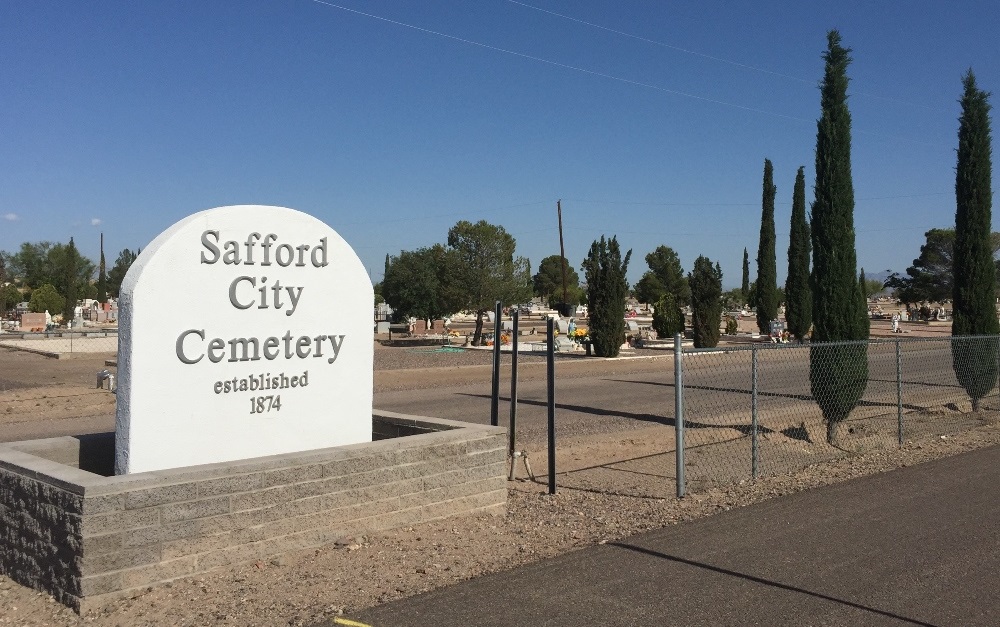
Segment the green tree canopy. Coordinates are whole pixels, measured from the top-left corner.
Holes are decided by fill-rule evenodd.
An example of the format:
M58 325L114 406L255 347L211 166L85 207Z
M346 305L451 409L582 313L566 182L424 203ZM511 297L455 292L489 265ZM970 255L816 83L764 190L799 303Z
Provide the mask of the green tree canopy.
M652 319L652 326L658 337L662 339L672 338L677 333L683 334L685 327L685 319L682 311L671 293L665 292L657 302L656 302Z
M48 311L52 316L61 313L64 308L66 299L58 293L53 285L46 283L34 290L33 289L29 305L30 312L41 313Z
M108 294L116 298L120 297L120 292L121 284L125 277L129 268L139 255L139 248L134 252L126 248L120 252L112 269L108 272L107 281Z
M8 283L0 288L0 314L5 313L22 301L22 295L18 289L11 283Z
M788 332L801 342L807 337L812 323L812 296L809 284L811 247L810 240L810 227L806 217L805 200L805 186L804 167L799 167L794 187L790 228L790 238L788 252L788 271L785 288L786 320Z
M700 256L696 259L692 273L688 276L691 291L692 317L692 324L694 344L696 348L708 348L717 346L720 336L720 329L722 314L722 271L718 263L713 265L710 259L704 256Z
M399 256L392 258L381 284L381 295L393 310L394 318L398 321L411 317L434 320L454 313L464 306L452 275L455 262L455 253L440 244L414 251L402 251Z
M539 265L538 271L532 278L534 295L543 298L549 304L563 302L563 272L564 258L559 255L551 255L544 258ZM567 262L565 263L567 304L572 305L579 304L581 300L581 290L579 284L579 276L575 269Z
M885 281L883 286L894 290L896 298L904 303L941 302L953 298L954 282L954 260L955 228L936 228L925 232L925 242L920 249L920 254L905 271L906 277L893 272ZM990 235L991 257L995 266L1000 262L996 257L1000 251L1000 233L993 231Z
M93 262L80 254L71 239L71 244L52 243L46 241L34 243L24 242L17 253L9 256L9 273L20 285L34 288L44 283L49 283L63 296L72 285L81 286L89 283L92 279L96 268ZM72 273L67 272L72 268Z
M649 269L645 272L635 287L635 296L640 302L654 304L667 292L673 295L675 302L690 302L690 289L677 253L670 247L662 245L644 257Z
M868 383L867 340L869 336L869 321L866 304L858 282L854 224L854 197L851 167L851 118L848 106L847 89L848 85L847 68L851 61L850 50L842 47L840 33L833 29L827 34L828 46L824 54L825 72L821 88L821 117L817 124L815 198L812 207L812 229L813 266L810 283L813 299L813 343L810 348L810 375L811 391L827 421L827 442L836 445L838 441L838 426L850 413L860 400ZM857 339L857 344L839 343Z
M773 164L766 158L764 164L761 221L757 261L756 298L754 304L758 329L761 334L768 334L770 330L770 322L777 318L778 303L775 240L774 204L777 189L773 182Z
M998 353L997 336L1000 331L996 308L996 270L991 239L992 215L990 94L977 87L971 68L963 78L962 113L959 122L956 180L956 224L953 257L953 335L958 336L952 343L953 367L959 382L970 396L974 412L979 409L980 400L996 386ZM964 336L991 336L975 338Z
M740 307L749 303L750 287L749 260L747 248L744 248L743 255L742 278L741 286L740 290L742 295L742 302L740 303Z
M615 236L608 240L603 235L599 241L594 241L582 266L587 284L589 322L588 330L596 355L603 357L614 357L618 355L625 340L625 326L624 317L628 290L627 271L632 251L630 250L622 257L619 245Z
M634 295L637 300L642 303L652 304L657 303L664 294L668 293L662 283L652 271L646 271L634 287Z
M473 343L477 345L481 344L483 319L486 312L492 310L496 301L508 304L525 302L531 298L531 285L530 262L522 257L515 257L516 241L503 227L482 220L474 224L465 220L459 222L448 231L448 246L454 251L455 259L453 274L457 291L464 308L476 312L476 324Z

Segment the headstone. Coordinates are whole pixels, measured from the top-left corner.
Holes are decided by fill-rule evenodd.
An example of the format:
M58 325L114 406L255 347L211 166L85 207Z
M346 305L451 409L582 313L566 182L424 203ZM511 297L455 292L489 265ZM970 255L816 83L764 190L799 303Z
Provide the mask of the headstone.
M43 313L25 313L20 317L19 329L22 331L45 331L47 316Z
M123 474L228 461L371 441L373 348L370 306L374 297L369 275L352 249L334 230L314 217L285 207L235 206L202 211L175 223L145 247L128 272L121 285L116 423L116 473ZM183 301L200 304L194 315L178 315L172 304Z

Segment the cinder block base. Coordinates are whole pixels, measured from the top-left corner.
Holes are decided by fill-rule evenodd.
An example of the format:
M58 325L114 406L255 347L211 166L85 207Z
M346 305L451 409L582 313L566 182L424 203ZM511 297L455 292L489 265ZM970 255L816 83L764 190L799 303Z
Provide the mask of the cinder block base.
M287 552L326 544L346 535L409 525L434 519L482 511L504 513L506 506L505 466L506 432L501 428L378 411L373 417L373 442L284 455L113 477L114 433L0 444L0 572L24 585L52 594L57 600L81 612L144 588L235 563L274 557Z

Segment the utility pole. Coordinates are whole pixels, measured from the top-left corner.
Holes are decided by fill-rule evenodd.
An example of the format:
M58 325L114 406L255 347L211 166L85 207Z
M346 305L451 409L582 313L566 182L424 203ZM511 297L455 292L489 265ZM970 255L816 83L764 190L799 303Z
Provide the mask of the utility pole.
M567 269L567 262L564 249L563 233L561 209L561 199L557 201L557 207L558 223L561 261L562 281L563 293L562 302L564 306L568 306Z

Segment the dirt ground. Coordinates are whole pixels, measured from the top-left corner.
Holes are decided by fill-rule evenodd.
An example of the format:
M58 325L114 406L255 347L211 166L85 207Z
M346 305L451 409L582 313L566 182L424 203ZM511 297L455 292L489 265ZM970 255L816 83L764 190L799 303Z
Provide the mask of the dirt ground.
M620 432L587 433L561 439L557 495L547 495L544 456L530 459L538 479L527 480L523 466L517 466L518 479L510 483L507 515L454 518L370 535L345 538L332 545L265 562L245 563L175 582L115 603L101 612L78 616L46 596L0 577L0 625L48 626L89 625L298 625L315 623L364 608L579 548L686 521L782 495L1000 443L1000 422L994 414L964 417L962 430L944 435L927 432L908 440L902 449L886 448L814 463L801 470L781 473L753 481L743 480L724 486L697 486L691 495L677 500L673 478L673 428L656 425ZM0 348L0 440L14 440L17 433L60 434L91 421L102 431L112 422L114 396L95 387L96 376L106 354L60 361ZM482 381L489 368L490 353L449 354L376 348L376 389L399 390L427 388L441 381ZM604 365L579 359L560 369L560 376L585 376ZM615 366L642 370L643 359Z

